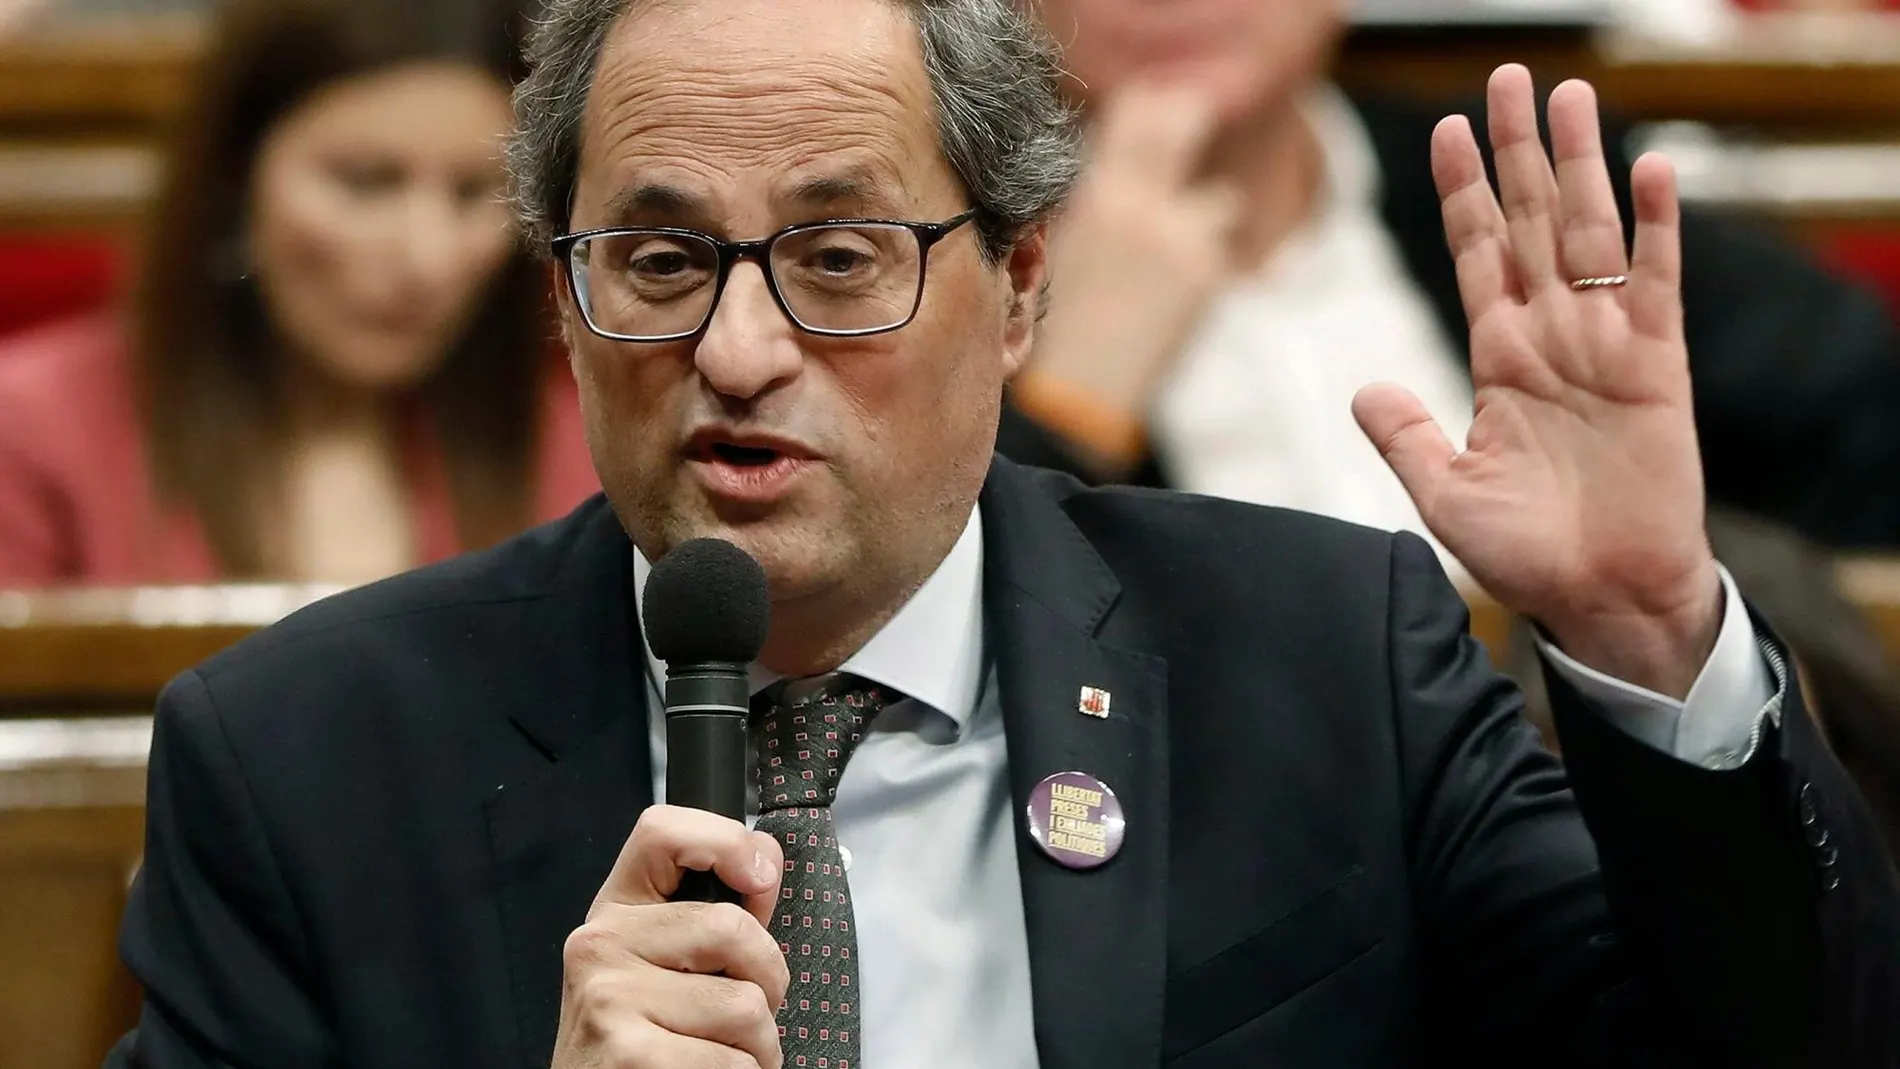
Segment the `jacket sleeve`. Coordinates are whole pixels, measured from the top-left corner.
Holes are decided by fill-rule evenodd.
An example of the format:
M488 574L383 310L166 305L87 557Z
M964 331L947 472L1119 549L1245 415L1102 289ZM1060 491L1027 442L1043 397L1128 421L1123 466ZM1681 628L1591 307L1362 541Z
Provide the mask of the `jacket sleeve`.
M1792 683L1783 672L1783 716L1747 765L1719 773L1691 766L1625 735L1552 674L1547 676L1568 774L1521 717L1522 699L1491 668L1480 646L1466 635L1467 612L1422 541L1402 534L1393 541L1390 659L1408 817L1408 840L1431 1004L1424 1016L1432 1043L1453 1065L1521 1064L1528 1050L1552 1064L1624 1069L1640 1066L1888 1066L1900 1048L1900 1027L1891 1011L1900 969L1900 897L1874 830L1849 781L1812 735Z
M147 1069L199 1069L270 1066L288 1068L334 1064L334 1051L299 918L251 799L245 777L202 679L193 672L173 681L159 701L149 769L146 855L129 900L120 940L121 955L146 991L139 1027L108 1057L108 1066Z

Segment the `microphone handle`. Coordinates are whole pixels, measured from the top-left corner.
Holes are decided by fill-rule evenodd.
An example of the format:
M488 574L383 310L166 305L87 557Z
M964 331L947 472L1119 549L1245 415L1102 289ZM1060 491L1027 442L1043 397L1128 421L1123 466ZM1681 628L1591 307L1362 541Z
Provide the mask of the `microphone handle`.
M669 665L665 701L667 732L667 803L704 810L736 820L745 820L750 755L747 726L750 713L747 667L725 661ZM686 870L673 901L740 902L742 898L709 871Z

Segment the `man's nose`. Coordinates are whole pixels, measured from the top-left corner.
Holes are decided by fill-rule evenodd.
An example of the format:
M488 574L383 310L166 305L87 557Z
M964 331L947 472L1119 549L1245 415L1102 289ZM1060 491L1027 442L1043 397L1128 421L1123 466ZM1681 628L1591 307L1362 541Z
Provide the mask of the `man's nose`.
M749 400L797 376L804 360L795 336L796 330L772 297L763 271L750 261L734 265L711 319L697 344L694 361L700 374L718 394Z

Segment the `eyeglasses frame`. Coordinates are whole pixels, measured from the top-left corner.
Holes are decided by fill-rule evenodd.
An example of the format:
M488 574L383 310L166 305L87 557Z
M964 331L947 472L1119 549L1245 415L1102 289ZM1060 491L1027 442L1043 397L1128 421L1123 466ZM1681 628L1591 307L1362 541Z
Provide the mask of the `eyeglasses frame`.
M589 331L608 340L630 343L656 344L690 339L703 333L712 321L733 268L742 260L757 262L773 300L785 317L799 330L821 337L867 337L900 330L913 322L922 304L931 250L953 232L975 219L980 210L973 207L939 223L870 218L834 219L792 224L762 239L738 242L724 241L702 231L671 227L619 227L599 228L557 236L550 241L550 250L559 263ZM842 227L866 226L898 227L912 232L919 244L919 268L917 284L910 311L902 321L886 327L844 330L822 329L809 326L793 312L780 289L769 256L778 242L794 234ZM598 327L581 296L572 256L574 248L584 240L623 234L644 234L695 239L715 247L718 258L714 294L702 322L691 330L656 336L633 336L614 333Z

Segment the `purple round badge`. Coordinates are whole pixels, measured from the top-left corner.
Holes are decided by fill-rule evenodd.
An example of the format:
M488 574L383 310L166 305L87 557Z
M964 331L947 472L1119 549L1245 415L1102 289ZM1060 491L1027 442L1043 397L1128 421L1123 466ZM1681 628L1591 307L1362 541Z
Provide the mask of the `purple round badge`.
M1032 791L1027 809L1029 830L1037 845L1055 862L1072 869L1088 869L1102 865L1115 856L1122 845L1125 831L1124 812L1113 791L1103 782L1087 774L1073 771L1054 774L1042 780Z

